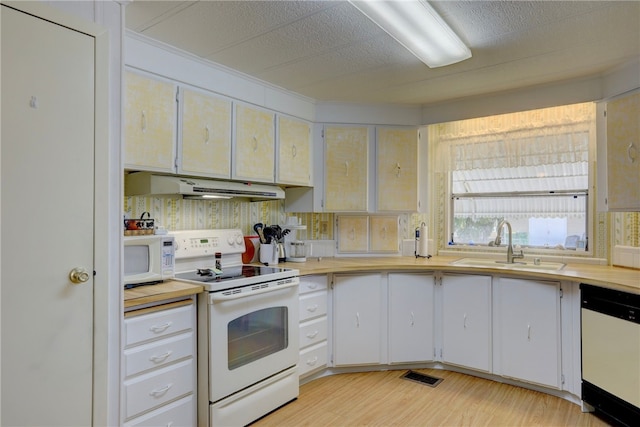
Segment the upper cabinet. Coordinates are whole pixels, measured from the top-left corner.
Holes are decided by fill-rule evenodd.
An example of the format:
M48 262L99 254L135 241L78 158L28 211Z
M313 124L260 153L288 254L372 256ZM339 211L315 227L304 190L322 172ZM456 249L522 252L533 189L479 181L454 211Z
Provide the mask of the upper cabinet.
M376 144L377 148L376 159L376 177L377 211L415 211L419 210L418 185L418 133L417 129L378 127L376 131Z
M275 182L275 114L269 111L252 107L244 104L235 104L235 150L233 156L232 179L271 183Z
M598 156L598 188L601 195L598 199L598 210L619 211L640 211L640 158L640 91L632 94L606 103L605 112L599 111ZM602 131L603 123L606 129L606 133Z
M343 211L366 212L368 208L368 185L369 133L367 127L345 126L326 126L324 130L325 148L325 192L324 209L329 212L339 212Z
M230 100L182 88L180 100L180 137L178 145L178 173L226 179L231 178L231 136L232 104Z
M126 90L124 106L124 162L127 169L167 172L175 172L176 134L176 111L177 105L176 98L177 88L175 84L128 71L125 75L125 82Z
M312 151L311 128L310 123L284 116L278 116L277 129L277 165L276 170L277 176L276 180L278 183L294 185L307 186L311 185L312 181Z

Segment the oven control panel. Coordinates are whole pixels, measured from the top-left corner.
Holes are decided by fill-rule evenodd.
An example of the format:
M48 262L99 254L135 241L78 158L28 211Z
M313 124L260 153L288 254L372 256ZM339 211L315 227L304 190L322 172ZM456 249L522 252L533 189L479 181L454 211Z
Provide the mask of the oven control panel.
M175 258L179 259L199 257L214 256L217 251L224 255L244 253L246 249L242 232L238 229L209 229L207 230L191 230L175 231L170 233L175 239Z

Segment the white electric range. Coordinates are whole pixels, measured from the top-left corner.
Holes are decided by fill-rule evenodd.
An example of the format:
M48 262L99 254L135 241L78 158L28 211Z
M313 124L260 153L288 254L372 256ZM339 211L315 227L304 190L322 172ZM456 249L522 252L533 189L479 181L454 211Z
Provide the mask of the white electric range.
M198 296L198 425L246 425L284 404L297 398L299 391L297 367L298 357L298 296L299 270L242 264L242 254L245 250L244 237L239 229L183 230L171 233L175 239L175 280L204 285L206 291ZM216 252L219 256L219 271L216 270Z

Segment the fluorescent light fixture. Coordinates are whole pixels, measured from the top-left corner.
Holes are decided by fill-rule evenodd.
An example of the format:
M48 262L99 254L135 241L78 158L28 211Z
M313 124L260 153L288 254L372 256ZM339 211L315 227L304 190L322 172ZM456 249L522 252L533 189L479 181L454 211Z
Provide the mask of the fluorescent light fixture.
M427 65L432 68L445 66L462 61L471 57L471 51L459 38L426 1L422 0L415 1L401 0L389 1L369 0L367 1L350 1L350 3Z
M201 200L208 199L230 199L233 197L231 196L222 195L208 194L204 194L202 195L185 195L184 194L183 199Z

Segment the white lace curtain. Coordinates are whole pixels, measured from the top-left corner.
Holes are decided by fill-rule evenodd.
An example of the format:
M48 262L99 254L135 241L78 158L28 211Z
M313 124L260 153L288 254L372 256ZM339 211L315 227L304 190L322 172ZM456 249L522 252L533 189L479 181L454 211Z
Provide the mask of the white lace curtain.
M429 126L429 140L438 144L440 156L447 156L439 165L448 165L450 171L509 168L542 165L588 163L589 143L590 136L595 128L595 103L583 103L571 105L445 123Z

